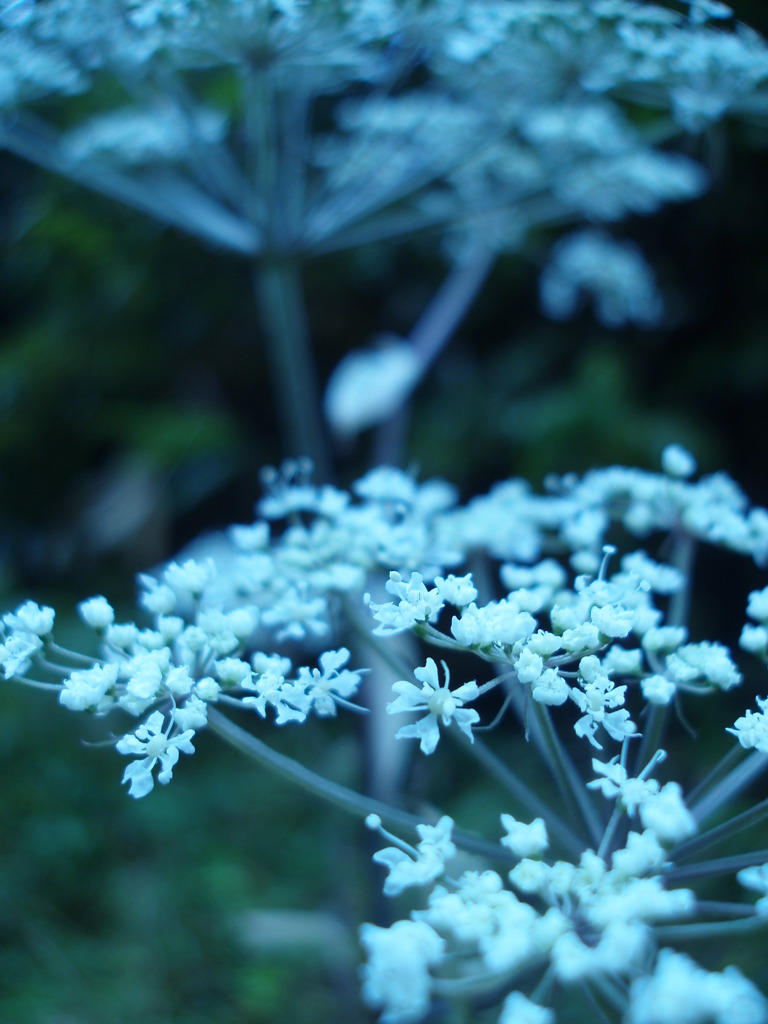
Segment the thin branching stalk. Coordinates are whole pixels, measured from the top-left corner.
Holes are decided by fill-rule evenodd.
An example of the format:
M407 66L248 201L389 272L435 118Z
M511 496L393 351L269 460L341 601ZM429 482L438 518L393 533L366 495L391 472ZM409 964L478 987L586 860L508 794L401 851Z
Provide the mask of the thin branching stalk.
M691 811L699 822L704 821L740 795L751 783L763 773L768 766L768 755L754 750L741 764L731 770L725 778L708 793L699 800L691 805Z
M553 725L547 708L535 700L530 702L534 717L541 728L547 764L555 779L567 804L578 809L591 841L596 847L600 842L604 828L590 800L590 795L584 786L583 781L560 739Z
M564 847L573 856L577 858L583 852L583 842L552 808L534 791L527 786L509 767L502 762L488 746L475 736L472 743L458 730L452 729L447 733L502 786L518 802L535 817L543 818L547 827L548 834Z
M272 772L313 794L349 813L364 818L373 813L378 815L385 823L415 831L424 822L421 818L373 798L364 796L357 792L312 771L293 759L276 751L211 707L208 713L208 723L211 730L231 745ZM452 839L457 846L471 853L479 854L489 859L511 863L514 858L499 845L485 842L462 830L453 830Z

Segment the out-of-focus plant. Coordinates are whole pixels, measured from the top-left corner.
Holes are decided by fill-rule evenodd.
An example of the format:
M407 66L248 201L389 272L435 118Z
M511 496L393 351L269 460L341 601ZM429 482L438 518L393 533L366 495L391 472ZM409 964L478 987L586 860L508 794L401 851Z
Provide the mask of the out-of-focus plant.
M662 5L616 0L536 0L427 3L414 0L291 2L284 0L134 0L5 0L0 15L0 146L253 263L260 323L270 357L286 443L296 453L310 453L324 474L329 469L300 280L305 260L334 251L430 232L452 265L444 287L404 347L356 354L339 367L325 405L335 431L348 434L392 415L432 363L467 310L499 252L526 252L537 229L589 222L607 224L700 194L708 184L703 166L674 148L682 135L701 135L727 114L763 118L767 107L768 49L760 37L733 19L727 6L707 0ZM658 322L661 301L643 257L603 231L591 231L561 243L542 281L543 310L552 316L565 316L585 294L594 298L596 314L608 324ZM359 382L376 374L389 398L371 407Z

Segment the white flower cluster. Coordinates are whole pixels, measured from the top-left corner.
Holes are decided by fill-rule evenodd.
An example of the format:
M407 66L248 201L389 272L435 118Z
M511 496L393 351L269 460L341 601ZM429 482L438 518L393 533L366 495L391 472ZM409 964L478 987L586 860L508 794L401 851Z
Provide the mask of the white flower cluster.
M360 937L368 954L364 993L370 1005L383 1011L382 1020L396 1022L418 1021L428 1007L428 994L444 978L454 977L456 958L461 955L461 971L476 983L486 977L490 989L499 978L524 978L536 971L567 987L602 978L631 980L652 962L655 946L653 925L688 919L696 913L696 899L690 890L664 887L663 878L667 855L663 843L689 834L683 827L675 837L657 833L652 824L641 833L629 832L624 847L615 849L609 861L588 849L576 863L560 860L547 863L543 858L548 846L546 825L541 818L527 824L505 814L501 821L508 834L500 842L521 859L509 872L510 889L496 871L466 871L456 880L444 879L432 888L425 910L412 911L411 919L398 921L388 930L364 924ZM422 853L414 860L394 848L375 854L374 859L393 866L385 891L394 896L407 884L430 885L443 874L444 856ZM403 953L396 939L412 930L429 956L408 957L408 992L397 980ZM512 1019L512 1007L536 1007L531 1020L554 1021L554 1012L529 1001L520 990L511 992L501 1012L500 1024ZM743 977L741 983L764 1014L766 1004ZM406 865L407 881L391 884L400 865ZM443 818L433 833L450 834L450 819Z
M417 827L418 845L412 846L382 829L385 804L366 820L392 842L373 857L388 870L383 891L393 897L418 886L426 889L426 905L389 928L364 925L364 996L386 1022L417 1022L442 993L493 994L500 1006L498 1024L554 1024L556 993L584 990L622 1007L624 1024L673 1024L669 993L683 992L691 1024L768 1021L767 1001L735 968L709 972L666 944L680 931L727 927L729 916L751 927L767 921L768 873L764 850L711 861L758 895L757 905L712 902L677 884L708 872L690 857L761 817L761 806L708 829L707 819L730 803L768 762L768 697L730 728L742 747L757 750L734 768L740 750L735 747L687 805L680 784L650 777L667 755L654 744L674 703L733 689L743 678L728 649L718 641L692 640L679 612L689 595L693 547L710 542L765 563L768 552L768 512L751 506L723 473L694 480L695 461L681 446L668 447L659 473L615 467L552 481L548 494L536 495L524 481L510 480L462 507L444 482L419 483L402 471L384 467L371 471L346 491L312 484L302 462L266 472L259 519L139 580L139 603L150 625L119 621L103 595L81 602L78 614L102 644L98 658L66 650L54 639L55 611L28 601L2 617L0 668L5 678L54 689L64 707L102 715L119 708L139 719L136 728L114 742L130 760L122 778L135 798L170 780L181 755L194 753L196 734L208 724L232 739L222 708L249 708L280 725L360 709L356 701L363 671L349 669L350 651L334 641L344 619L396 665L403 657L391 640L408 631L422 644L477 661L470 681L431 656L409 674L393 670L388 714L411 716L395 735L432 756L445 733L459 735L529 814L501 814L503 837L491 845L457 828L447 814ZM565 813L533 790L476 737L483 715L495 701L493 725L513 712L557 784ZM767 660L768 587L750 594L741 646ZM608 743L616 752L592 761L593 777L578 768L588 750ZM292 775L320 793L324 787L303 767ZM499 574L461 571L479 556ZM296 658L303 645L313 651L310 664L293 665ZM480 866L459 862L468 850L485 858ZM358 813L366 801L354 793L346 805ZM345 802L344 788L334 783L330 799ZM668 562L649 554L663 544ZM726 1007L737 1004L743 1016L730 1018ZM394 821L410 817L389 807ZM504 863L507 877L487 864Z
M102 595L82 602L78 609L82 621L97 632L102 642L101 658L86 658L59 647L53 640L54 610L28 602L2 618L6 636L0 648L0 659L5 677L19 676L35 666L62 681L54 683L60 703L72 710L104 714L117 707L137 717L155 708L139 726L115 745L119 753L139 756L126 769L123 777L133 797L143 797L153 788L153 771L159 762L158 782L169 783L180 752L193 753L192 739L196 731L206 726L209 703L251 707L263 718L270 707L277 723L302 722L312 713L320 717L334 716L338 705L350 707L362 676L344 667L351 656L346 648L322 652L316 668L300 667L293 678L290 659L247 650L259 623L258 610L249 604L229 611L199 606L189 621L174 612L182 594L199 604L216 575L214 563L191 560L166 566L160 580L140 575L140 605L153 616L153 626L142 629L132 622L116 624L114 610Z
M288 146L289 159L304 161L299 173L315 186L293 237L309 251L353 246L375 237L443 227L448 248L456 254L482 243L494 250L519 250L537 224L611 221L699 195L709 184L706 172L690 158L669 150L670 135L700 132L727 115L764 111L768 105L768 45L756 34L700 2L686 16L672 1L638 4L632 0L565 0L561 2L478 0L425 5L413 0L331 0L325 4L276 0L135 0L125 5L103 0L15 0L0 7L0 114L0 144L217 244L251 256L265 251L273 210L236 158L242 129L233 116L246 105L240 96L226 109L195 101L197 83L186 80L203 67L231 75L233 95L264 70L270 94L286 99L277 110L308 102L307 88L329 102L329 131L310 134L300 154ZM639 254L624 245L606 260L605 243L585 236L592 266L557 258L557 282L544 275L545 308L559 317L570 310L573 292L584 286L595 295L600 317L607 323L654 321L661 303ZM123 82L142 81L135 105L100 111L66 134L36 132L31 145L23 105L52 93L71 95L88 90L97 76ZM336 395L331 405L342 429L366 419L365 409ZM394 397L418 377L413 359L388 366ZM626 101L642 106L660 130L646 132L626 108ZM160 162L175 171L165 187L151 171ZM277 117L274 139L291 136ZM408 77L402 71L418 62L420 75ZM253 65L253 46L265 57Z

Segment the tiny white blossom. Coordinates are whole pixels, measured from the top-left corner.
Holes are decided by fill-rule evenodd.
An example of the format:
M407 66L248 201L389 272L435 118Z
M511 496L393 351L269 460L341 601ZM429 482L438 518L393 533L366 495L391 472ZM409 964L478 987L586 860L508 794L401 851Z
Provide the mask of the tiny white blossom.
M3 617L3 622L8 629L30 634L43 638L47 636L52 632L55 618L55 612L53 608L46 606L41 606L30 600L19 606L14 613L6 613Z
M754 748L763 753L768 753L768 698L761 698L757 697L756 701L760 708L759 712L748 711L734 723L734 727L725 729L736 736L741 746L746 749Z
M638 978L631 984L627 1024L737 1024L763 1024L768 1018L768 1005L761 993L734 968L730 967L721 973L707 972L686 955L669 949L661 949L653 973Z
M137 579L141 589L139 597L139 604L152 615L170 615L176 608L176 594L172 587L161 583L154 577L147 574L140 574Z
M468 605L477 599L479 593L472 582L472 577L471 573L461 577L451 574L444 578L440 576L435 578L435 587L441 600L446 603L460 608Z
M421 688L408 681L402 680L395 683L392 690L399 695L395 701L386 706L389 714L404 712L427 712L426 716L416 723L400 727L396 738L418 738L421 749L427 755L434 751L439 740L438 720L446 727L453 721L468 738L473 741L471 726L480 720L477 711L463 707L464 703L477 697L478 689L475 681L467 682L451 692L449 669L442 661L446 681L440 685L437 666L433 658L428 658L425 666L414 670L414 677L423 684Z
M745 624L742 629L739 641L739 646L744 650L761 657L765 657L768 652L768 628L762 624L757 626L750 624Z
M242 699L242 705L253 707L262 718L266 716L266 709L269 704L276 713L276 724L281 725L289 721L302 722L306 720L310 702L302 686L287 680L276 663L271 663L253 679L244 679L241 684L243 689L256 692L256 696L247 696Z
M243 681L251 676L251 666L245 661L241 659L231 657L213 662L217 677L223 686L238 687L242 685Z
M644 650L653 654L673 652L687 641L688 631L685 626L667 626L649 628L643 636L641 643Z
M193 729L189 729L177 735L169 735L174 722L172 717L167 729L164 729L164 717L161 711L156 711L142 724L136 730L134 734L127 734L115 746L120 753L139 755L140 759L129 763L123 775L123 783L129 783L129 794L135 798L141 798L151 791L154 785L152 772L159 760L161 768L157 777L160 784L166 784L171 780L173 768L178 760L180 751L188 754L195 753L191 740L194 735Z
M0 665L2 669L4 678L9 679L15 676L23 675L29 667L31 659L43 648L43 642L39 637L30 633L19 633L9 636L0 646Z
M541 675L544 670L544 663L542 657L531 650L530 646L526 646L519 655L515 663L514 667L519 681L524 684L529 684L535 682Z
M531 695L537 702L552 706L559 706L566 702L571 692L571 687L556 669L551 668L544 670L532 684Z
M642 652L638 649L628 650L617 645L612 645L603 657L602 662L604 672L609 675L618 675L623 676L640 674L642 670Z
M517 991L510 993L506 998L497 1024L555 1024L555 1014L550 1008L543 1007L529 1000L523 993Z
M444 603L437 589L428 590L424 584L421 573L412 572L408 581L398 572L392 571L384 588L398 599L397 603L391 602L376 605L367 593L364 597L365 603L370 607L379 624L374 630L375 635L388 636L413 628L416 624L435 621Z
M416 828L422 838L414 858L402 850L395 847L389 847L376 852L373 856L373 860L388 867L389 873L383 888L385 895L399 895L405 888L429 884L443 874L445 861L455 854L456 848L451 839L453 820L447 816L443 816L435 826L420 825Z
M177 728L183 731L190 730L199 730L207 725L207 702L193 693L186 700L183 705L176 708L174 716L174 721Z
M59 693L59 702L72 710L102 712L114 703L114 690L118 678L119 666L113 662L105 665L96 665L89 669L75 671L66 679L63 687Z
M679 592L685 584L685 577L681 571L674 566L658 563L647 555L645 551L637 550L624 556L621 561L622 570L627 573L633 574L646 583L654 593L668 595Z
M631 818L646 801L659 792L659 784L655 780L630 777L623 765L618 764L618 755L609 762L603 763L596 759L592 760L593 771L602 777L587 783L587 788L599 789L606 798L618 797L627 813Z
M665 862L666 854L653 831L647 830L641 833L629 832L624 848L614 851L611 859L612 873L618 878L628 878L639 877L647 873L659 871Z
M742 886L759 893L761 897L756 904L757 911L763 917L768 916L768 863L759 866L755 865L741 870L737 874L737 879Z
M200 561L190 558L180 565L174 561L164 568L163 576L166 583L173 588L190 594L197 599L216 576L216 567L212 558L208 558L204 561Z
M105 630L114 623L115 612L112 607L104 596L96 596L78 604L77 609L82 620L89 626L100 631Z
M685 805L680 785L675 782L668 782L661 789L659 793L643 801L640 807L640 818L645 828L652 830L661 843L679 843L695 834L699 830L695 819Z
M501 844L509 848L517 856L524 858L534 857L544 852L548 847L548 839L546 825L542 818L537 818L529 823L520 822L511 815L502 813L501 822L507 833L501 840Z
M619 638L626 637L632 630L635 619L634 611L619 604L610 604L602 607L593 607L590 614L592 623L599 629L600 633L611 638Z
M210 676L206 676L196 681L194 685L194 695L206 702L216 702L219 696L221 689L219 683Z
M670 476L675 478L686 479L692 476L695 472L697 467L695 458L684 448L678 444L670 444L664 448L661 457L661 463L663 471Z
M166 689L172 693L175 697L184 697L190 694L195 684L195 680L191 676L186 666L176 666L169 671L165 677L164 682Z
M383 1010L381 1019L384 1024L404 1024L420 1021L430 1006L430 979L429 968L439 963L443 956L445 942L425 921L400 920L387 929L365 923L360 930L360 939L369 960L363 967L363 997L370 1008Z
M752 618L761 623L768 624L768 586L761 590L751 592L748 597L747 614Z
M666 705L670 703L674 697L676 692L675 684L660 674L654 674L641 680L641 689L644 697L649 703L659 705Z
M712 642L687 643L666 657L666 667L676 683L682 687L697 682L705 682L720 689L727 690L737 685L742 681L742 677L731 658L729 649L720 643Z
M321 717L336 715L336 704L337 700L346 701L356 693L361 679L360 673L341 668L349 661L350 653L348 649L342 648L336 651L326 651L319 658L319 668L310 669L306 666L299 669L297 683L303 687L312 703L313 710Z

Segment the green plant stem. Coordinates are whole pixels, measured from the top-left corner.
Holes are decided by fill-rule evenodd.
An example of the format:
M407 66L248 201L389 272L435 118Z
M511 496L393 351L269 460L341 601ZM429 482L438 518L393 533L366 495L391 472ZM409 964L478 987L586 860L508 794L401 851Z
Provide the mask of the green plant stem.
M604 828L589 798L590 794L558 736L546 707L533 699L530 703L536 721L540 727L543 747L547 763L560 789L566 804L578 808L592 843L597 847L603 834Z
M175 171L155 172L132 176L116 171L104 162L75 160L68 157L57 134L46 125L27 114L17 114L0 122L0 146L45 169L123 204L166 225L179 229L216 248L251 256L259 251L261 240L257 228Z
M274 750L250 733L236 725L228 718L209 706L208 723L211 730L231 745L272 772L347 812L363 818L372 813L378 814L383 822L415 831L423 823L423 819L400 809L361 794L314 772L293 759ZM515 860L502 846L485 842L464 831L455 829L451 837L458 847L496 861L502 861L509 864Z
M685 581L681 590L672 595L666 617L666 624L672 626L682 626L687 623L692 583L692 576L697 543L694 538L684 532L677 532L674 536L673 551L669 563L680 571ZM653 704L649 711L637 755L635 776L639 774L655 751L660 748L669 718L672 705L663 705Z
M319 480L329 480L331 475L331 462L327 447L326 434L320 413L314 361L306 320L299 262L294 258L274 256L265 258L257 263L254 274L254 283L257 309L276 397L277 411L283 438L291 454L298 457L307 456L312 459Z
M464 318L482 287L494 263L495 253L484 247L454 267L409 335L408 341L419 363L420 380L447 344ZM394 417L380 426L375 435L374 458L377 464L402 465L409 419L409 403L405 401Z
M362 645L366 647L391 668L398 679L407 679L412 675L413 667L407 660L399 655L391 644L383 643L381 638L372 632L373 621L369 613L365 614L360 610L356 602L347 597L341 596L341 603L345 616L355 635Z
M549 834L554 838L577 859L584 850L584 843L568 825L531 789L480 740L476 736L473 743L457 729L449 729L448 734L455 741L523 806L532 814L544 819Z
M768 850L764 849L747 853L712 859L681 867L674 866L664 873L664 879L676 884L699 877L710 877L721 874L731 874L745 868L768 862Z
M741 764L731 770L725 778L690 808L698 822L704 821L718 810L736 797L756 778L768 768L768 755L754 750Z
M754 825L768 817L768 798L752 807L717 826L683 843L673 851L675 861L697 855L703 850L724 840L741 831Z
M663 941L678 941L682 942L699 939L708 939L720 937L728 937L738 933L748 932L765 928L768 924L768 918L756 914L736 920L664 926L657 926L654 930L657 937Z
M13 680L30 687L44 690L60 692L63 688L63 684L44 682L31 679L25 676L15 675Z
M687 795L687 802L689 809L694 810L706 792L712 789L725 775L729 773L742 761L745 751L738 743L734 743L720 760L707 774Z

